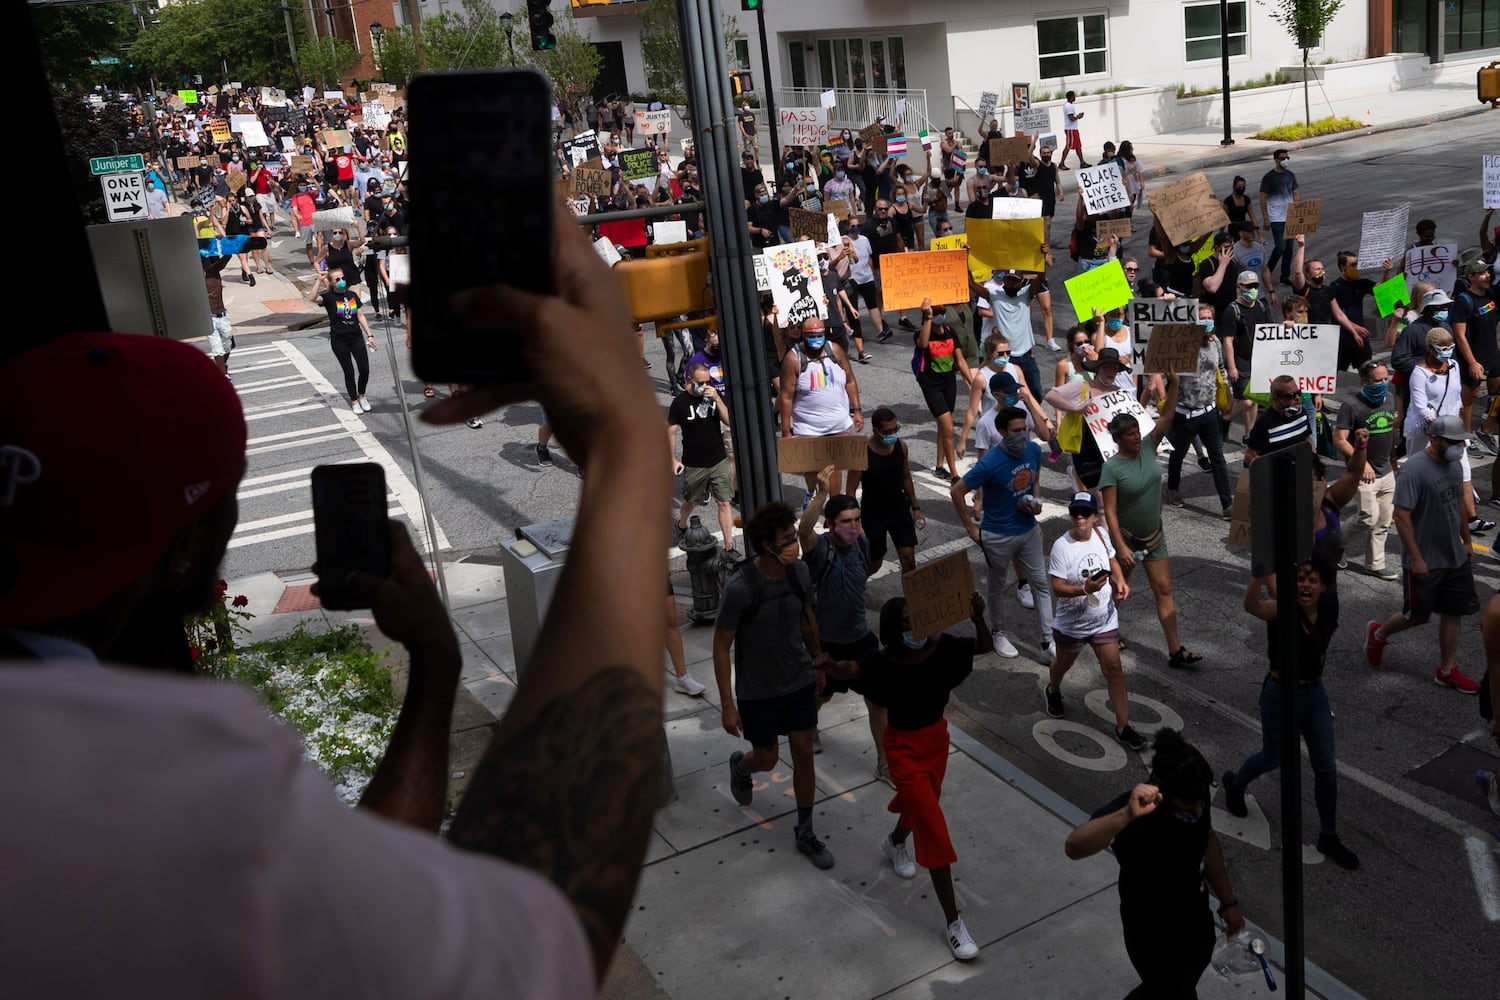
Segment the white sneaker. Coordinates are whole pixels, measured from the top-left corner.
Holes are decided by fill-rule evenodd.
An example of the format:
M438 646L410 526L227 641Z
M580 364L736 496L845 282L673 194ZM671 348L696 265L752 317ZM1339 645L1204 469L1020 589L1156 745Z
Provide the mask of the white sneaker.
M351 409L354 413L358 414L362 412L359 401L360 400L356 399L351 401Z
M1059 343L1054 339L1049 339L1046 343L1047 349L1053 352L1060 352L1062 349Z
M1014 658L1019 656L1019 651L1007 637L1002 630L994 630L991 635L995 653L1001 657Z
M948 926L947 933L948 943L955 957L962 961L968 961L978 956L979 949L969 934L961 916Z
M1022 607L1030 610L1035 608L1035 601L1029 582L1018 584L1017 593L1018 600Z
M371 405L365 397L360 397L359 401L360 409L364 412L370 412L372 409Z
M891 862L895 873L902 878L907 879L914 878L917 872L917 868L912 856L911 849L907 843L895 844L888 835L882 842L882 848L883 852Z
M694 697L702 696L706 689L705 685L689 675L682 675L675 678L674 683L675 689L682 694Z
M1050 663L1055 657L1055 648L1053 640L1049 637L1044 637L1041 642L1041 652L1046 662Z

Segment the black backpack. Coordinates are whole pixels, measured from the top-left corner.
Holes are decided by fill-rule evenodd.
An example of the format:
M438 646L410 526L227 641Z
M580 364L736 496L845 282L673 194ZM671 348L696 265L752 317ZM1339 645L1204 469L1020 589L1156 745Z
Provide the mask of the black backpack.
M740 627L753 618L764 600L765 576L753 566L754 558L747 558L739 564L729 578L733 579L737 576L743 580L750 594L750 599L740 617ZM789 567L787 574L788 585L804 607L810 603L794 567Z
M831 575L835 564L835 549L830 535L826 533L818 539L817 546L823 557L823 567L813 581L813 592L812 603L816 606L823 585ZM855 548L859 555L866 577L868 577L870 562L870 547L868 538L862 534L857 537Z

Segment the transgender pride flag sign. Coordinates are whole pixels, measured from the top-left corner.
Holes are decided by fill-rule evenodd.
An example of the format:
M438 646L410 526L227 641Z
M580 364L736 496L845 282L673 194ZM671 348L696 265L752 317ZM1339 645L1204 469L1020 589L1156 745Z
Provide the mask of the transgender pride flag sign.
M955 148L952 154L951 164L954 168L961 171L966 168L967 156L961 148Z
M893 135L886 138L886 147L887 155L892 156L901 156L906 154L907 150L907 138L903 135Z

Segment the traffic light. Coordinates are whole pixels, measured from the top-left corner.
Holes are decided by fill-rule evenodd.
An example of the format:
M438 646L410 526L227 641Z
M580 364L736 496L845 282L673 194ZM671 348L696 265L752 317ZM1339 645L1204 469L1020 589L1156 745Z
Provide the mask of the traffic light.
M762 4L762 0L741 0L742 10L747 11L756 11L760 9Z
M551 29L554 23L554 18L548 8L548 0L527 0L529 25L533 50L551 50L557 48L557 38Z

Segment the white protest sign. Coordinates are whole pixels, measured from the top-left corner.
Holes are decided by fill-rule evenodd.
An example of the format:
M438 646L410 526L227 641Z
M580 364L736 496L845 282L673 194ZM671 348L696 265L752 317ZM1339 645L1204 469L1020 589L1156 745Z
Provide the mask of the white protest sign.
M1290 324L1259 324L1255 327L1250 380L1246 392L1267 393L1273 379L1283 374L1296 378L1300 392L1327 393L1335 392L1339 335L1338 325Z
M635 111L636 129L640 133L648 135L657 134L664 135L669 133L671 125L671 109L661 110L639 110Z
M607 237L601 237L592 244L599 257L611 268L622 260L622 256L611 240Z
M1152 327L1156 324L1185 324L1190 325L1199 323L1197 299L1187 298L1166 299L1154 298L1132 298L1125 308L1125 321L1132 331L1132 368L1137 375L1144 374L1144 361Z
M770 280L767 262L763 252L752 256L753 268L757 293L771 290Z
M247 128L258 128L260 124L257 116L253 114L230 114L230 127L232 132L242 132Z
M1015 129L1032 136L1051 132L1050 109L1043 107L1033 107L1014 111Z
M1125 188L1118 165L1112 161L1077 170L1079 190L1084 200L1087 215L1098 215L1108 212L1128 208L1132 202Z
M1483 200L1482 207L1500 209L1500 155L1494 154L1484 154L1482 158L1482 184Z
M836 90L832 89L821 92L820 103L822 108L827 109L835 108L837 104L836 94Z
M386 109L381 101L370 101L363 104L363 113L364 123L368 126L382 131L388 127L391 119L390 111Z
M981 128L987 125L997 106L999 95L994 92L982 92L980 101L976 112L981 120Z
M281 136L281 145L284 152L295 152L297 148L296 138L292 136Z
M654 243L660 245L687 242L686 222L681 220L659 220L652 223Z
M778 313L778 325L782 327L798 324L811 317L826 319L827 313L815 243L809 240L791 244L785 244L764 251L769 284Z
M342 102L344 96L342 91L331 90L322 92L323 99L327 101Z
M259 148L273 145L258 120L244 128L241 132L242 142L248 148Z
M313 228L318 231L329 231L335 229L345 229L353 226L355 222L354 208L346 206L318 211L313 212L312 222Z
M1137 399L1133 391L1121 389L1099 396L1091 397L1085 405L1083 415L1086 425L1092 434L1103 459L1107 460L1118 453L1118 447L1107 426L1117 413L1129 413L1136 416L1144 439L1154 429L1155 421Z
M410 283L409 254L390 252L387 256L387 269L392 287Z
M839 246L841 242L837 218L831 211L827 215L827 243L831 246Z
M894 117L899 121L904 115L907 103L905 98L898 98L895 105L895 113Z
M820 146L828 143L828 112L822 107L778 107L776 111L778 136L783 144L793 146Z
M1365 270L1379 268L1385 260L1400 261L1406 243L1410 203L1405 203L1395 208L1362 213L1363 219L1358 254L1359 266Z
M1428 246L1413 246L1406 251L1405 278L1408 294L1418 282L1427 281L1446 291L1457 282L1457 243L1436 243Z
M1042 202L1038 199L1019 197L997 197L992 199L992 219L1018 219L1041 218L1042 210Z

